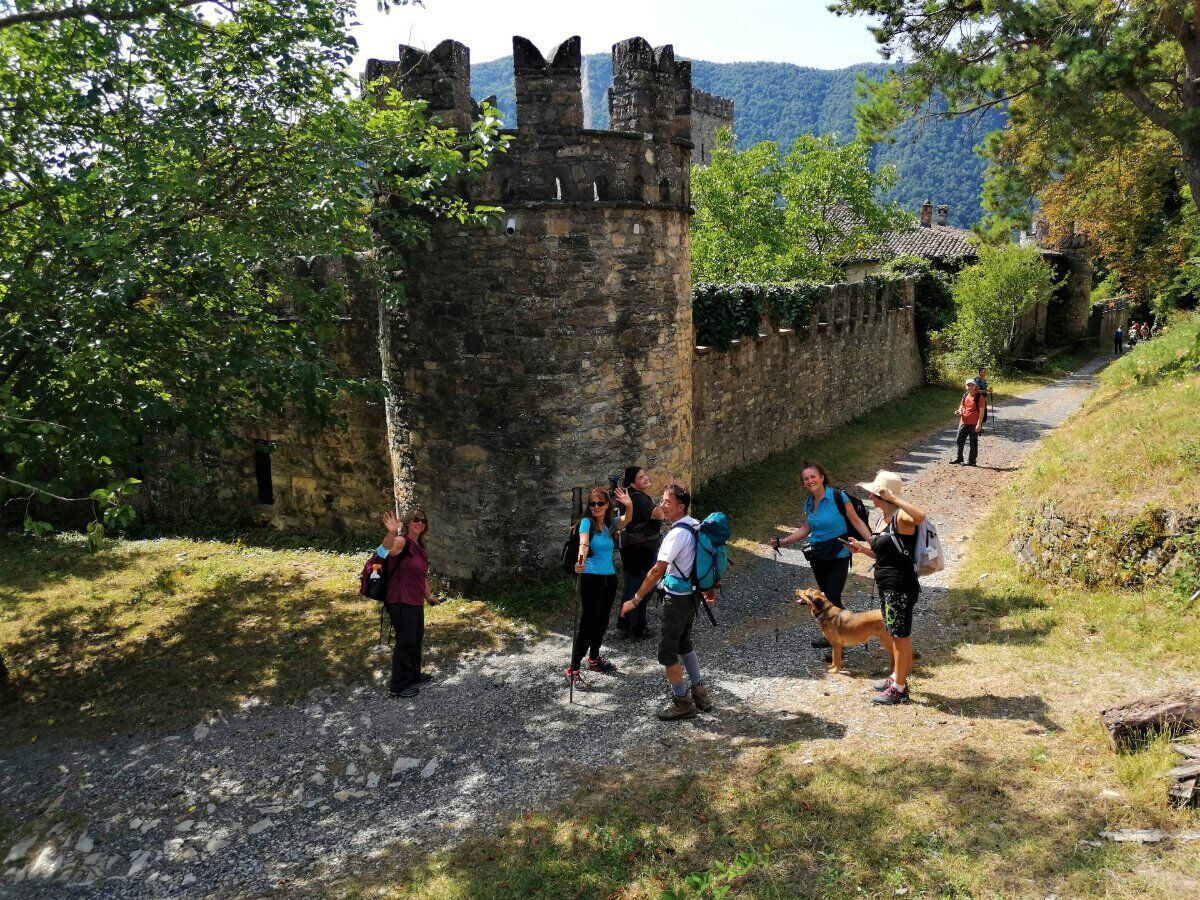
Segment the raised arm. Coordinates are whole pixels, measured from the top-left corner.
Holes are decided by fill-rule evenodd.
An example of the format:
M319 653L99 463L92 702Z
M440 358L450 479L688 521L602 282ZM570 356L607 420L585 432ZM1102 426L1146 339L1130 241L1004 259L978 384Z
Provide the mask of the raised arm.
M388 556L400 553L406 544L406 539L399 533L402 526L402 520L393 512L388 512L381 519L387 531L379 546L387 552L380 556Z
M617 487L614 494L622 509L622 514L616 521L616 530L624 530L631 522L634 515L634 505L632 499L626 490Z

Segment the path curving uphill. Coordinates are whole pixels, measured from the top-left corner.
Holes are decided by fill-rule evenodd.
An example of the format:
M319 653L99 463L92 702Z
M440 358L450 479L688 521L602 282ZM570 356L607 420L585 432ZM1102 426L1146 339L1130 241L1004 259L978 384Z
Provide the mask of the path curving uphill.
M683 766L788 740L870 739L888 716L909 711L872 709L865 676L885 665L879 649L849 651L847 665L857 677L827 677L821 658L809 645L816 632L808 613L793 606L791 590L813 584L799 551L785 550L777 563L766 549L762 557L732 574L717 610L721 629L696 621L697 649L716 705L713 712L682 723L660 723L653 715L666 696L653 642L614 644L620 677L595 676L570 706L561 673L568 655L568 636L559 634L508 651L463 657L411 701L393 700L374 687L315 693L302 704L225 712L184 731L20 748L0 754L0 805L8 822L21 823L16 845L0 848L0 897L138 897L318 893L323 880L366 867L377 850L398 839L429 847L451 841L463 827L501 823L512 814L567 797L580 773L619 769L653 757L657 766ZM948 551L948 570L925 582L914 629L916 645L935 653L939 643L938 606L971 528L1042 437L1084 403L1102 359L1075 374L1004 403L983 438L978 469L949 466L954 432L949 426L907 450L889 466L904 476L907 494L932 514ZM851 607L868 606L870 581L860 560L847 593ZM914 692L920 692L920 668L913 675Z

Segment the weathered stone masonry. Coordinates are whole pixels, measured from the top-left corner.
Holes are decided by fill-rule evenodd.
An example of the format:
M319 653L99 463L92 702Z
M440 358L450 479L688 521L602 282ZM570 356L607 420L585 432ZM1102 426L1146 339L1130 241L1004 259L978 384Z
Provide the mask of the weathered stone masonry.
M880 286L871 282L828 286L808 326L801 329L775 329L764 319L759 338L737 341L727 352L699 351L693 369L694 429L694 472L697 483L796 445L802 438L827 431L869 409L903 395L922 383L923 375L914 326L912 282L901 282Z
M472 201L505 207L501 223L487 229L437 222L427 246L410 255L407 309L392 321L390 357L400 375L393 394L394 456L400 499L421 501L431 517L430 550L442 572L473 581L545 567L556 554L574 486L591 485L635 459L690 480L691 427L690 168L690 66L674 60L670 46L656 49L636 38L614 46L614 85L610 98L610 131L583 130L579 38L572 38L544 57L530 42L514 37L514 70L519 128L508 151L466 188ZM469 52L449 41L422 59L406 47L400 64L372 63L368 73L390 72L399 90L458 122L468 115ZM454 110L436 108L449 99Z

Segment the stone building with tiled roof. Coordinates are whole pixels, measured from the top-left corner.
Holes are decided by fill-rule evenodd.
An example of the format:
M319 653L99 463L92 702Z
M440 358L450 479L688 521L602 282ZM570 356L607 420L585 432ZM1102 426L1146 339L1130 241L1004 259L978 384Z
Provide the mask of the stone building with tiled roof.
M957 269L976 261L978 255L973 233L947 224L949 206L938 205L935 221L933 204L927 199L921 208L918 221L910 227L886 233L881 244L845 262L846 279L854 283L879 270L882 263L897 256L910 255L920 256L949 268Z

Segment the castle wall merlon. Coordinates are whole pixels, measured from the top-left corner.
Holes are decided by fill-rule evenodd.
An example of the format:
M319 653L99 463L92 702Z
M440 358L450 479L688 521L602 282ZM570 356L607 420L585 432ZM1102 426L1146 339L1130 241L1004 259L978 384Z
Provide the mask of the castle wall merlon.
M691 68L689 63L676 63L671 44L654 49L643 38L635 37L613 45L613 83L609 93L609 122L612 129L687 138L688 134L677 134L674 121L677 108L686 104L690 109L690 97L682 100L679 94L691 91Z
M428 52L411 46L400 45L398 61L368 60L366 74L368 82L380 77L388 77L396 89L409 99L426 101L430 113L439 117L445 126L465 130L470 128L473 114L477 109L470 95L470 49L457 41L445 40Z
M513 36L514 81L518 126L521 131L534 130L579 129L583 127L583 105L581 81L581 40L579 36L570 37L551 51L548 61L533 43L524 37Z

